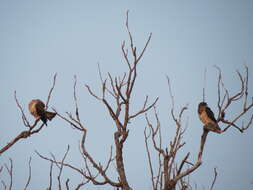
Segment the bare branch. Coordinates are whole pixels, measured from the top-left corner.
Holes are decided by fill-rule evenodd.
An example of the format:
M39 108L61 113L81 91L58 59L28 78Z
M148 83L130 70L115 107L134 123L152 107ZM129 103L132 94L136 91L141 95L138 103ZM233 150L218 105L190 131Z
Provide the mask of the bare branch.
M85 86L88 90L89 93L98 100L102 101L102 99L93 93L88 85L85 85Z
M57 178L58 180L58 184L59 190L61 190L61 178L63 167L65 165L61 164L59 174ZM69 147L70 149L69 144L67 148L67 149L61 162L59 163L64 163L64 162L69 151Z
M53 161L49 161L51 162L50 167L49 180L49 188L48 186L47 190L51 190L52 188L52 173L53 165Z
M181 163L177 172L177 175L179 175L182 169L188 158L190 154L190 152L188 152L184 158L181 162Z
M153 146L156 151L163 157L162 165L159 158L159 174L157 177L163 176L159 180L160 188L168 190L174 190L179 181L180 189L184 189L189 186L184 182L183 178L190 175L193 172L201 165L202 161L202 156L204 149L204 147L208 133L208 131L204 130L202 136L201 135L200 148L198 154L197 160L193 163L189 162L188 160L190 153L187 153L181 162L178 169L176 163L176 156L178 152L185 144L182 140L183 135L186 129L182 129L182 120L183 114L187 109L187 105L182 108L179 112L178 116L175 116L174 111L174 97L172 94L172 92L169 78L167 77L168 84L169 88L170 97L172 102L171 114L174 121L176 125L176 133L174 137L173 141L170 142L169 147L163 149L158 147L155 138L160 138L157 134L159 128L160 132L160 125L158 117L156 111L155 114L157 122L157 127L155 130L150 122L146 116L146 120L150 129L152 136ZM150 161L152 159L148 158L149 160L149 165L151 165L151 170L152 186L156 188L154 181L153 167ZM146 141L150 137L145 132L144 134ZM184 165L188 164L189 167L183 171ZM164 167L160 173L161 165ZM150 150L146 148L147 152ZM148 155L149 158L149 152ZM181 182L181 187L180 185Z
M128 66L129 70L131 70L131 67L130 62L128 58L128 54L126 49L125 51L125 41L123 41L121 48L124 58Z
M15 137L11 142L7 143L8 144L1 148L0 149L0 155L11 147L21 139L26 138L36 133L37 133L43 128L44 124L40 125L41 126L37 129L35 129L39 121L39 119L36 119L33 125L30 125L30 124L27 119L24 113L23 109L18 100L16 94L16 90L14 93L14 97L17 105L22 115L22 119L25 126L29 128L29 130L27 130L20 132L20 134ZM48 99L47 97L46 109L47 109L49 101L51 97L51 95L55 86L56 78L57 75L55 73L54 77L53 84L49 92Z
M77 124L72 121L74 120L71 121L57 112L57 110L53 108L54 112L61 118L71 125L73 127L76 129L81 130L82 132L82 128L77 126L77 125L79 122Z
M19 102L16 95L16 91L14 91L14 97L17 105L22 115L22 120L25 126L30 128L30 125L24 113L23 109L19 103Z
M27 189L31 180L31 158L30 156L29 163L29 174L27 182L25 186L24 190L28 190Z
M130 41L130 45L132 52L132 53L134 57L134 62L136 62L136 47L134 47L132 35L129 28L128 21L128 16L129 10L127 10L126 15L126 26L128 33Z
M174 116L174 112L173 114L174 110L174 103L175 105L174 97L172 93L172 91L169 77L167 75L167 79L169 90L169 94L172 102L172 106L171 111Z
M203 91L203 102L205 102L205 94L206 80L206 74L207 70L205 67L204 74L204 78Z
M144 131L145 143L146 150L148 157L149 168L150 170L151 176L151 180L153 188L153 190L157 190L156 189L154 178L153 165L152 167L151 157L148 145L148 138L149 138L151 134L151 130L149 134L147 134L147 126Z
M106 84L106 80L103 80L103 79L100 66L98 62L98 68L100 80L102 85L103 93L103 98L106 90L112 97L116 98L115 93L115 87L114 89L113 85L111 85L112 87L113 92L108 88L107 88ZM112 80L111 77L110 80ZM110 75L109 76L110 78ZM111 82L112 84L112 81Z
M77 102L76 90L77 78L75 74L74 79L75 79L74 86L74 94L75 108L76 108L75 111L76 117L79 122L80 122L79 111L78 105Z
M152 104L147 107L146 106L148 100L148 96L147 95L143 106L141 110L140 110L136 113L130 116L129 115L129 120L130 120L141 114L146 112L153 107L154 107L157 102L159 98L156 98L156 99Z
M150 33L147 41L141 53L137 59L137 62L139 62L139 61L142 57L144 53L145 52L147 47L150 42L152 35L152 33Z
M45 110L49 109L48 108L48 105L51 98L52 93L54 89L56 81L57 73L55 73L53 80L53 84L49 92L48 97L46 103Z
M13 189L12 188L13 182L13 162L11 158L9 158L10 164L10 169L7 164L4 164L4 165L7 170L10 177L10 181L9 190ZM4 186L4 183L3 184Z
M201 165L202 161L202 156L204 148L205 142L206 142L206 138L208 134L208 131L203 130L203 135L202 133L200 148L198 156L198 159L192 167L183 172L182 171L179 175L178 174L174 180L175 181L177 181L183 177L190 174L191 173L195 170Z
M221 131L224 132L232 126L236 129L242 133L244 130L248 129L248 128L252 122L253 116L249 119L248 123L245 128L244 126L240 127L236 124L237 120L238 120L247 112L253 107L253 102L247 106L248 86L248 68L249 67L245 66L246 73L245 76L241 76L243 75L238 71L237 70L237 75L241 84L239 90L232 96L230 96L228 90L226 89L222 79L221 69L219 67L215 66L215 67L218 71L219 75L218 76L218 108L219 112L218 116L217 121L226 124L225 128ZM232 104L232 103L242 99L243 97L243 108L241 112L236 115L233 119L225 119L225 113L227 110ZM223 89L225 91L225 95L223 97L221 101L221 98L222 94L222 89Z
M83 135L81 143L81 149L82 153L85 157L85 162L87 158L92 165L94 169L95 168L104 179L104 181L103 182L99 182L92 176L90 172L89 172L89 176L85 175L85 178L92 181L93 183L98 185L109 184L115 187L119 187L121 185L118 183L113 181L106 175L106 171L110 164L112 160L111 158L111 154L110 153L110 158L105 169L99 164L97 164L90 154L86 151L85 147L86 131L83 131ZM89 171L89 169L87 163L86 164L86 169Z
M63 163L59 161L56 161L50 158L46 157L42 155L37 151L35 151L36 153L39 157L52 163L62 165L71 169L75 171L83 176L84 176L84 174L82 170L78 168L67 163Z
M70 190L69 186L69 182L71 180L68 178L65 183L66 187L67 190Z
M156 133L160 130L160 123L158 119L157 122L156 129L154 129L152 124L150 122L146 114L145 116L148 126L150 129L152 133L151 132L152 136L152 139L153 145L156 151L158 151L160 153L165 154L163 149L161 149L161 140L160 143L159 147L157 146L156 139L157 134L158 134L160 133Z
M245 66L246 74L245 81L244 79L245 85L245 95L243 107L244 109L245 110L247 106L248 92L248 68L249 67Z
M88 180L87 182L83 182L77 185L78 186L74 189L77 190L78 190L83 186L89 182Z
M106 172L109 167L111 163L114 159L112 155L112 147L111 145L110 151L110 155L104 170Z
M252 114L250 119L248 123L245 127L242 125L242 129L243 131L247 130L252 123L253 119L253 114Z
M114 92L109 91L115 99L116 97L117 99L117 94L116 89L117 87L116 78L115 81L116 84L114 86L114 82L112 77L110 73L108 71L108 76L110 80L111 87L113 91ZM120 87L122 86L118 87L118 88L122 88ZM119 91L120 93L120 90Z
M216 181L218 173L217 174L217 170L218 169L214 168L214 178L212 184L210 188L210 190L213 190L214 185Z

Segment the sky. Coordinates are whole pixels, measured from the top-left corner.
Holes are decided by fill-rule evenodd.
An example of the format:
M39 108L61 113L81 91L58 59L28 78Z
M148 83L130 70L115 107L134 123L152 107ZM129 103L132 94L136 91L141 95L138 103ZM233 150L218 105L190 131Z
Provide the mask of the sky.
M221 67L225 85L234 93L239 89L237 70L243 73L245 63L249 68L249 97L252 97L253 67L253 2L249 0L240 1L230 0L219 0L207 1L191 0L169 1L161 0L153 1L115 0L101 1L75 0L71 1L63 0L43 1L33 0L13 1L1 0L0 5L0 81L1 95L0 104L1 122L0 143L1 147L11 140L25 128L14 98L14 91L16 91L18 99L30 121L34 121L27 108L29 100L37 98L45 101L52 84L54 74L57 73L57 79L50 103L49 109L55 108L62 113L74 111L73 93L74 75L78 76L77 92L81 118L88 130L86 147L98 162L105 163L108 157L110 147L113 143L113 135L115 127L104 106L88 94L84 85L89 84L96 93L101 94L101 87L97 66L99 62L104 78L109 71L113 76L121 76L127 69L121 51L121 45L124 40L129 44L125 23L126 11L129 10L129 24L138 52L143 47L150 33L152 33L151 41L138 68L138 75L131 105L132 112L141 107L147 94L152 101L159 96L157 108L162 127L164 143L169 142L175 131L175 126L170 115L171 103L166 77L170 77L177 112L185 105L190 105L184 117L189 119L188 128L184 136L185 146L182 150L182 155L191 152L190 160L195 161L197 154L202 127L196 112L197 106L202 99L202 94L204 70L207 69L206 82L206 99L210 107L217 113L217 71L213 66ZM218 177L214 189L219 190L229 189L234 190L240 189L249 190L253 188L253 152L252 148L253 131L252 127L242 134L232 128L222 135L209 134L203 157L203 164L190 176L191 184L197 184L197 189L209 189L214 175L213 168L217 167ZM40 158L35 154L35 150L48 157L52 152L60 160L70 144L70 152L66 161L84 168L78 148L81 135L58 117L39 133L19 142L0 156L0 165L9 164L8 159L12 157L14 166L13 190L24 187L28 176L28 160L32 156L32 177L29 189L46 189L48 184L50 163ZM146 126L145 118L143 115L129 124L130 133L124 149L127 176L133 189L151 189L151 184L147 156L145 150L143 132ZM69 176L71 188L82 180L67 168L64 172L64 179ZM237 104L229 110L228 117L232 117L241 110L241 105ZM0 177L8 183L8 173L3 171ZM109 186L103 187L87 185L93 189L113 189ZM149 111L148 116L153 119L153 111ZM54 168L54 176L59 171ZM112 167L111 176L116 171ZM245 121L251 114L246 114ZM57 184L54 178L54 189Z

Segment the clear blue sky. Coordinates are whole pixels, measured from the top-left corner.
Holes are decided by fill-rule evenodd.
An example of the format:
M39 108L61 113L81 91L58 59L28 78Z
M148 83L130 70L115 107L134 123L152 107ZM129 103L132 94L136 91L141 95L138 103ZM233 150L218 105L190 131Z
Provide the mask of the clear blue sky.
M154 1L136 1L132 0L122 1L111 0L105 1L65 0L43 1L33 0L13 1L1 0L0 5L0 79L1 97L0 104L1 120L0 147L24 129L19 111L12 96L15 89L20 102L28 116L27 103L34 98L46 100L48 91L51 86L54 73L58 73L57 84L50 104L63 113L67 111L73 111L74 105L72 101L73 83L73 76L77 74L78 80L77 90L81 112L81 117L88 129L87 148L98 161L105 162L107 158L110 146L113 142L112 135L115 128L104 107L86 92L83 84L88 83L100 94L100 83L97 70L97 63L99 62L103 73L111 72L114 76L122 74L126 70L121 53L121 43L128 38L124 24L126 10L130 9L129 20L131 29L138 48L142 48L149 33L153 33L152 40L140 65L132 107L132 111L137 110L142 104L146 94L152 99L160 97L157 107L164 131L163 136L172 137L174 130L174 126L169 116L170 102L166 79L167 74L171 79L177 109L189 102L189 109L185 117L189 117L189 126L184 139L187 143L182 153L191 152L191 160L195 160L198 148L202 127L196 113L196 108L202 97L203 77L204 68L207 68L207 81L206 98L211 108L215 111L217 97L216 92L217 73L213 65L219 66L223 71L225 83L234 93L237 87L236 69L242 71L245 63L250 67L250 83L253 79L253 2L249 0L240 1L230 0L196 1L166 1L162 0ZM253 189L253 169L252 165L253 155L252 145L253 133L252 127L243 135L232 129L221 135L211 134L208 138L203 159L203 164L191 177L191 181L198 184L198 189L209 188L213 177L213 168L218 167L218 177L215 189L246 190ZM79 135L60 119L56 118L41 133L19 142L0 157L0 166L7 162L9 157L13 158L14 164L14 189L19 189L25 185L28 172L28 159L32 155L32 180L30 189L45 189L48 183L49 163L39 158L33 151L37 150L46 156L51 152L61 159L69 143L71 150L70 154L67 160L72 163L83 167L78 149ZM125 159L129 181L134 189L151 189L147 158L145 153L143 131L146 125L144 118L140 118L130 124L130 135L124 150ZM70 170L64 170L65 176L73 177L71 185L80 181ZM231 111L231 116L240 110L239 106L235 106ZM6 179L6 171L0 177ZM106 189L103 187L95 187L92 189ZM249 92L252 97L252 87ZM34 119L29 115L30 121Z

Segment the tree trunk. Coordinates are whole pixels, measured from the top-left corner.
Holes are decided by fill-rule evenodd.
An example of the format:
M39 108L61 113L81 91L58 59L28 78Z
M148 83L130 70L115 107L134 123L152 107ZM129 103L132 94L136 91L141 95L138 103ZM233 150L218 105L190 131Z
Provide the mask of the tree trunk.
M170 180L166 182L165 181L165 185L163 190L175 190L176 188L176 182L174 180Z
M115 132L114 137L116 148L116 161L117 171L119 175L120 182L122 185L122 190L131 190L133 189L129 186L125 173L123 157L123 151L122 153L123 146L124 145L119 142L119 136L120 138L119 132Z

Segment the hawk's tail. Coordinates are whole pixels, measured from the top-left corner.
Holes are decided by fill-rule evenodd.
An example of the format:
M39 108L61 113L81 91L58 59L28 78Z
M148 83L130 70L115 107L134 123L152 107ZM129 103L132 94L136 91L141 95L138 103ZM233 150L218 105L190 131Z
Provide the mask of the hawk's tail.
M218 124L216 123L209 122L209 124L208 122L205 126L204 124L204 127L206 130L218 133L221 133L221 130Z
M46 118L51 121L56 115L56 113L52 112L45 111L47 112L44 114L46 114Z
M215 128L215 132L220 133L222 132L221 129L217 123L216 122Z

